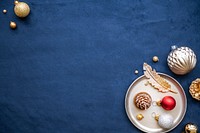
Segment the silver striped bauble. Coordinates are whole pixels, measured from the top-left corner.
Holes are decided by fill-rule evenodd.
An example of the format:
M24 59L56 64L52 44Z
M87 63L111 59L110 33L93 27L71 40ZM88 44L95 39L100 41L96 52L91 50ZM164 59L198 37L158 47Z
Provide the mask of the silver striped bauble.
M195 53L188 47L183 47L177 48L176 46L172 46L172 50L168 56L167 60L169 68L171 69L171 71L178 75L183 75L189 73L196 65L197 59Z

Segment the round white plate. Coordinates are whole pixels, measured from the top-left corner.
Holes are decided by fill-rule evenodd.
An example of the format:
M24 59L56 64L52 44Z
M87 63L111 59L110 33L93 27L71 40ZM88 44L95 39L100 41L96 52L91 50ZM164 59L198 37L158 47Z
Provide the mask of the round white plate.
M155 90L149 83L147 86L145 85L147 82L147 78L143 75L136 79L130 86L127 91L125 99L125 106L126 112L130 120L136 127L144 132L153 133L163 133L171 131L173 129L181 122L185 115L187 107L187 101L185 93L182 87L175 79L168 75L161 73L158 74L165 79L170 84L172 89L179 93L175 94L170 92L164 93L159 92L156 88ZM156 101L160 100L165 96L173 96L176 101L176 105L174 109L170 111L165 110L160 106L155 105L151 105L147 110L141 110L136 107L133 101L135 95L140 92L146 92L151 95L152 101ZM168 129L164 129L159 126L157 121L156 121L152 115L153 112L157 114L171 114L174 118L174 125L172 128ZM137 120L136 115L141 113L144 117L141 121Z

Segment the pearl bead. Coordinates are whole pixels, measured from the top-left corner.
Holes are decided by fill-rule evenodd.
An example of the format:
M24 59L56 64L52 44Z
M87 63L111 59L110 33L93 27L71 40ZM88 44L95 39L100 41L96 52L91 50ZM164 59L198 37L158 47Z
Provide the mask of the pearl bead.
M5 15L7 12L7 10L4 9L3 12Z
M140 72L137 70L135 70L135 74L138 74Z
M10 24L10 28L15 29L17 27L16 23L11 21Z
M158 62L159 60L160 59L156 56L153 56L153 62Z

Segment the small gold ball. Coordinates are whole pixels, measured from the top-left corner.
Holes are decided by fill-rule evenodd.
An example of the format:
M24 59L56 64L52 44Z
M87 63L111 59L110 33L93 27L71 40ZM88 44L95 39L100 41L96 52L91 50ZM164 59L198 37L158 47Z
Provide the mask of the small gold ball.
M141 114L139 114L135 117L139 120L141 120L145 117Z
M20 1L16 0L14 1L14 5L18 4L19 2Z
M153 62L158 62L159 60L160 59L156 56L153 56Z
M140 73L139 72L136 68L135 73L136 74Z
M17 25L16 23L11 21L10 24L10 28L14 29L18 26Z
M5 15L7 12L7 10L4 9L3 12Z

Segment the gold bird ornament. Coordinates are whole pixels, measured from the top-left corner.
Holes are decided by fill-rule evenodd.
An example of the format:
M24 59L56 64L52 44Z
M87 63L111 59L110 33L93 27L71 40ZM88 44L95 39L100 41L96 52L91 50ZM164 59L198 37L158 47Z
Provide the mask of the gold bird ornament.
M22 18L24 18L28 16L30 12L30 8L28 4L24 2L15 1L14 4L15 4L14 9L15 14L19 17Z

